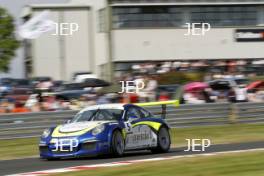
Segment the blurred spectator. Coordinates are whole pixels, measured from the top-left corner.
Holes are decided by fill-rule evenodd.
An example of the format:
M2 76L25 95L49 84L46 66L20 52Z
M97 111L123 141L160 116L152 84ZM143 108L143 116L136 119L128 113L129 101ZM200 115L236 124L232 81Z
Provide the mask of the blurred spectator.
M134 80L136 85L139 87L143 87L143 89L141 89L138 93L137 91L138 101L141 102L146 102L148 97L148 94L146 89L148 82L148 81L147 77L139 76L138 75L137 79ZM142 84L144 85L141 85Z
M96 94L87 94L86 97L87 97L86 101L88 102L86 102L87 106L95 105L96 103Z
M154 76L150 76L149 75L148 80L145 90L147 94L148 100L149 101L155 101L156 94L155 93L157 86L158 88L158 83Z
M1 113L7 113L11 111L12 108L13 110L13 107L10 107L10 104L7 99L2 99L1 103L0 108Z
M15 106L11 111L13 113L23 113L30 112L30 110L28 108L24 107L23 103L19 102L17 102L16 101Z
M128 93L129 99L129 103L137 103L138 101L138 95L135 93L130 93L129 95Z
M248 93L248 100L252 102L264 102L264 90L250 90Z
M42 90L51 90L51 89L53 85L52 81L50 80L45 80L47 81L42 81L37 84L36 87L37 89Z
M98 97L96 101L96 104L105 104L110 103L109 99L108 98L105 94L101 93L98 93Z
M246 85L240 85L235 87L234 86L234 91L236 99L235 98L236 102L247 102L248 100L247 94L247 90L245 86Z
M169 96L168 92L163 91L162 93L161 91L159 98L158 96L158 101L168 101L169 100Z
M212 74L206 74L204 78L204 82L207 82L212 81L212 76L213 78Z
M139 100L140 102L155 101L156 99L156 90L158 86L158 83L154 76L149 76L144 78L142 77L141 77L135 80L136 84L140 84L137 86L141 87L140 83L141 85L142 81L144 84L144 88L142 89L138 92Z
M42 107L44 110L45 111L54 111L60 108L60 104L56 99L56 97L52 95L47 95L49 96L45 96L43 101L42 103Z
M29 96L28 100L26 100L25 107L28 107L26 108L31 109L39 103L38 96L38 94L33 94Z
M69 105L69 109L72 110L77 110L81 109L81 106L79 101L77 100L71 100Z
M32 112L37 112L41 111L41 107L40 103L41 104L39 100L40 100L40 98L38 94L32 94L28 99L25 104L26 109L27 108Z
M81 108L84 108L88 106L87 101L88 103L87 98L86 96L82 95L79 100L79 104Z
M57 100L59 104L59 109L57 110L69 110L70 102L67 101L62 99L59 99Z
M185 102L187 103L185 104L200 104L205 103L205 101L197 98L196 95L195 97L193 93L186 92L188 93L184 93L183 97Z
M215 102L215 96L213 96L212 89L210 88L204 88L206 89L202 90L202 93L204 97L205 102L207 103L211 103Z

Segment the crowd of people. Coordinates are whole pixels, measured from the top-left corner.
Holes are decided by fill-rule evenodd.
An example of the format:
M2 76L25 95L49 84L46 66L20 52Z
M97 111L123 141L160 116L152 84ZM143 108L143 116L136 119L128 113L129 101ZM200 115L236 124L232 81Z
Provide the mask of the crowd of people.
M213 89L209 87L204 89L200 91L192 92L185 92L183 98L184 102L187 104L200 104L204 103L225 102L237 103L242 102L264 102L264 91L262 90L249 90L243 85L239 85L241 86L232 87L231 89L227 90L213 90Z
M232 77L213 75L217 77L209 77L206 74L204 82L192 82L181 85L177 84L173 85L160 85L158 79L159 75L151 74L143 74L137 74L133 75L129 74L125 74L116 79L117 85L118 88L108 91L101 91L105 88L81 88L84 90L78 90L77 92L79 96L72 97L70 96L65 98L56 92L54 92L52 88L55 84L51 81L40 81L35 87L40 91L30 94L24 101L18 100L9 96L2 95L0 103L0 113L24 113L29 112L52 111L74 110L78 110L91 105L113 103L132 103L158 101L165 101L175 99L179 99L181 103L190 104L195 104L219 102L230 102L234 103L239 102L264 102L264 81L256 81L250 84L245 77L241 76ZM135 90L127 92L122 92L122 85L120 81L134 83L129 87ZM136 89L137 84L142 84L144 85L138 92ZM67 93L71 92L73 91L69 91Z

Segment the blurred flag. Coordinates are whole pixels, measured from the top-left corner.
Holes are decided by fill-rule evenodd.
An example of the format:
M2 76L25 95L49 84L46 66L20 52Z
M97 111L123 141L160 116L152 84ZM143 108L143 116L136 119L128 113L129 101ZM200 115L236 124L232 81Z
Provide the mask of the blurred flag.
M56 23L51 20L47 19L49 18L50 11L46 10L42 12L33 17L28 21L25 23L20 27L18 32L21 37L27 39L34 39L38 38L41 34L54 30L56 27Z

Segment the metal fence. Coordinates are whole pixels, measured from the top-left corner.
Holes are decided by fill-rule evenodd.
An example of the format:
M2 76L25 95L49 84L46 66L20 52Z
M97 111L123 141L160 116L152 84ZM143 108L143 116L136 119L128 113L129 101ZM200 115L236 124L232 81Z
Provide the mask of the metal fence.
M181 105L178 107L171 105L167 106L166 111L166 119L170 126L180 128L185 127L200 126L219 125L231 123L251 123L264 122L264 103L240 103L236 104L224 103L211 103L213 104L190 105ZM44 112L36 113L14 114L8 114L0 116L0 139L4 139L23 138L39 136L45 128L55 125L63 123L69 119L71 119L77 111L63 111L59 112ZM161 115L161 106L151 106L146 108L158 116Z
M234 112L233 113L235 117L235 122L244 123L249 123L264 122L264 103L237 103L239 104L234 104L233 107Z
M49 128L49 127L63 123L69 119L71 119L77 111L62 111L60 112L48 112L32 113L10 114L1 115L0 118L0 139L18 138L22 138L40 136L44 129Z
M170 125L172 127L188 127L192 126L211 125L216 125L227 124L229 121L230 109L231 107L229 103L214 103L216 104L212 104L190 105L181 105L178 107L172 106L168 106L167 109L166 120ZM160 110L156 107L147 107L149 108L146 108L155 114L159 114Z

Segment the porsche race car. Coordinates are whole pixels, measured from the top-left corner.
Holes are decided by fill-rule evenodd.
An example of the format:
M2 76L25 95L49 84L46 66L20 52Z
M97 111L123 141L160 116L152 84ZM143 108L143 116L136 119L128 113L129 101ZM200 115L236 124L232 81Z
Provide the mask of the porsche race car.
M154 117L154 115L142 107L132 104L106 104L102 105L95 105L86 108L77 113L73 119L64 124L44 130L40 140L39 147L40 157L46 159L54 159L72 157L80 157L104 154L111 154L117 156L122 156L126 151L148 149L155 153L164 152L168 152L170 148L171 142L168 124L161 118Z

